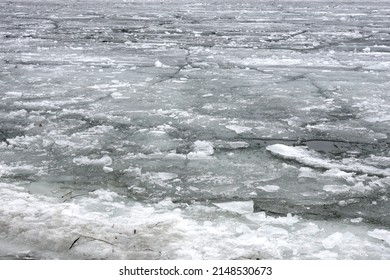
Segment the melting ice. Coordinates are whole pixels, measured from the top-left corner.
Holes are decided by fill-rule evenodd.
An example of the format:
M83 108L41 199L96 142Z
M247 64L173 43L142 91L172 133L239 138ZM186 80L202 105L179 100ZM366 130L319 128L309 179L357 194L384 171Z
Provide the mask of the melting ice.
M31 1L0 1L0 259L390 259L390 151L389 146L390 122L390 41L388 16L390 9L388 1L352 1L332 3L325 1L186 0L78 1L35 0Z

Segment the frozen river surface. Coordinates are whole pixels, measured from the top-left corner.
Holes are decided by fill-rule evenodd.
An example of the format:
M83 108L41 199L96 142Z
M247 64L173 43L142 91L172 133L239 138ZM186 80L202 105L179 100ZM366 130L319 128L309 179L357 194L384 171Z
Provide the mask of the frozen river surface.
M0 0L0 258L87 259L390 259L390 1L340 1L166 0L62 1L56 0L8 1Z

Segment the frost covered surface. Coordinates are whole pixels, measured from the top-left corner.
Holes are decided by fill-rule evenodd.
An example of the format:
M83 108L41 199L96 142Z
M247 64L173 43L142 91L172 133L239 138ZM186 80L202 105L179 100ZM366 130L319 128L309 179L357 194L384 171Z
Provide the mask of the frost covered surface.
M390 259L390 147L390 44L389 25L390 3L386 1L348 1L333 3L323 0L294 1L134 0L92 1L58 0L0 1L0 258L129 259Z

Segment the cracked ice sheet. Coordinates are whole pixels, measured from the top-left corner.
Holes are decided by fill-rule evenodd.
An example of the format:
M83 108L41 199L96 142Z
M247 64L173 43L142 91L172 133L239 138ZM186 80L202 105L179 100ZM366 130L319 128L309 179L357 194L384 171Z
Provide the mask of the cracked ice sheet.
M388 231L388 191L390 183L388 175L388 150L373 152L372 158L357 152L341 156L326 155L298 148L275 157L264 151L267 144L255 139L271 138L292 140L323 138L388 143L389 128L389 101L388 24L389 2L349 1L332 5L324 1L215 1L211 0L127 1L72 1L72 6L68 2L39 0L21 1L0 1L0 65L2 69L0 83L0 179L10 191L18 183L29 189L32 206L61 210L65 207L76 208L81 218L54 213L56 224L48 230L64 235L66 222L79 223L89 228L83 234L111 242L102 232L95 232L89 215L101 218L104 225L102 230L112 237L105 216L110 211L121 207L112 192L125 196L123 201L129 212L145 211L145 221L159 223L146 214L151 209L165 215L164 221L185 219L191 230L171 231L172 240L164 233L162 243L170 244L172 253L165 253L170 258L210 258L247 257L257 250L266 258L388 258L387 249L378 249L379 237L386 237L386 232L376 231L370 222L381 223ZM235 200L243 201L257 208L267 199L271 201L271 214L284 200L289 202L280 214L283 218L296 207L308 204L320 205L330 203L340 206L340 218L328 223L301 218L297 224L308 226L300 231L281 227L276 219L256 213L248 215L272 224L257 231L252 222L232 215ZM84 237L68 253L69 243L77 238L71 235L52 253L43 243L36 245L44 257L95 257L109 258L136 257L136 253L124 253L128 248L120 242L121 253L112 255L110 244ZM11 225L6 241L21 243L17 233L21 232L28 237L46 235L45 231L39 232L40 223L32 224L33 215L22 222L19 218L27 209L15 207L11 222L5 218L5 225ZM141 258L159 258L149 251L153 237L165 231L152 230L146 235L137 231L136 236L146 240L147 246L140 245ZM348 232L358 236L355 244L368 244L360 253L340 253L343 244L355 239ZM181 214L169 203L157 204L167 198L178 203L185 201ZM16 194L6 201L11 205L27 205ZM68 192L73 194L64 198L68 204L49 199ZM210 205L208 201L225 204L227 213ZM219 243L217 233L202 240L202 235L215 229L222 237ZM204 250L191 247L188 240L198 240ZM88 193L98 189L110 190L105 197L102 192ZM367 227L377 238L364 236ZM286 160L288 152L295 155L294 162ZM238 243L244 246L240 252L232 250ZM285 239L276 240L276 236L287 238L289 247L284 245ZM315 233L324 229L324 234L317 239ZM37 220L47 221L46 216L39 214ZM97 252L91 252L95 244L100 244ZM37 244L33 237L27 247ZM324 172L316 167L332 168ZM310 248L296 240L305 240ZM328 231L323 223L335 228ZM133 237L134 233L128 230L124 233ZM295 241L302 249L291 246Z
M263 213L251 213L250 201L241 203L239 211L236 204L222 203L218 206L194 204L175 204L168 199L155 204L144 204L130 200L109 190L97 190L71 202L64 203L55 198L28 194L23 187L0 183L0 197L3 202L0 208L1 235L0 252L5 255L19 255L27 251L31 258L116 259L238 259L258 258L279 259L288 258L292 259L385 258L390 257L390 250L377 240L380 236L389 235L387 231L373 227L362 227L340 223L335 230L334 222L302 220L298 217L289 215L277 218L267 216ZM3 242L20 243L11 248ZM72 244L79 237L78 241Z

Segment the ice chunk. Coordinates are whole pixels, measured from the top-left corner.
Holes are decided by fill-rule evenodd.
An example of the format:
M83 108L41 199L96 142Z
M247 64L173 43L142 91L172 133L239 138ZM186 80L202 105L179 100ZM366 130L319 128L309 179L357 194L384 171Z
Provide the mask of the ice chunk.
M162 136L166 134L166 133L165 131L157 130L153 130L149 132L149 134L153 134L151 135L155 136L159 137L157 136Z
M378 115L378 113L372 116L368 116L364 118L365 121L373 123L380 122L386 122L390 120L390 115ZM390 67L390 64L389 65Z
M310 222L308 223L307 223L306 227L298 231L301 234L309 235L313 235L319 233L321 231L317 224Z
M286 229L279 227L269 225L265 225L258 228L256 232L261 236L264 236L276 238L284 238L289 236L289 232Z
M111 167L104 166L103 169L104 172L107 173L113 172L113 168L109 168Z
M390 176L390 168L385 169L381 169L371 166L367 165L357 162L352 162L343 164L339 162L331 160L327 158L322 158L321 154L313 151L309 151L306 147L292 147L281 144L275 144L266 147L266 149L274 155L285 159L294 160L300 163L316 168L335 169L352 172L364 173L372 175L386 176Z
M346 185L325 185L323 188L323 190L328 192L335 193L345 193L351 190L351 187Z
M337 194L351 192L357 192L362 193L373 190L372 189L372 188L363 184L363 182L359 182L353 186L343 185L325 185L323 188L323 190L329 192Z
M196 141L195 144L195 150L198 152L203 152L208 155L212 155L214 152L214 151L213 147L211 143L206 141Z
M388 134L382 133L375 133L374 135L375 139L379 140L383 140L388 138L387 135Z
M142 171L141 168L135 167L130 166L129 168L124 170L124 173L125 171L127 175L128 173L128 176L140 177L142 175Z
M226 128L227 128L234 131L238 134L251 132L252 128L244 126L234 125L227 125Z
M369 47L367 47L363 49L363 52L366 53L370 53L371 52L371 48Z
M341 169L334 168L326 171L321 175L324 176L337 178L341 178L346 179L351 177L354 175L351 173L346 172L339 170Z
M163 68L170 67L164 64L158 60L156 61L155 60L154 66L155 64L155 67L159 68Z
M280 188L279 186L275 185L264 185L266 186L261 186L257 187L257 189L261 189L267 192L275 192L279 190Z
M11 166L3 165L0 161L0 176L1 178L4 174L5 175L7 176L12 174L27 175L32 175L37 173L41 171L38 168L31 165L23 165Z
M245 148L249 147L249 144L246 142L242 141L239 141L235 142L227 142L226 144L232 149L236 149Z
M164 158L164 159L175 160L184 160L186 159L186 155L182 154L178 154L173 152L172 153L168 153Z
M301 167L299 170L300 172L298 176L298 178L312 178L314 179L318 177L314 170L311 168L305 167Z
M10 96L16 97L20 97L24 94L22 92L18 92L8 91L9 92L5 92L4 94Z
M209 157L214 154L214 149L211 143L207 141L201 141L199 140L194 143L194 151L189 153L187 156L190 159L206 159L211 158L213 157Z
M113 201L114 199L115 198L120 196L116 193L108 190L99 189L92 192L92 194L96 195L100 200L109 201Z
M336 246L340 245L342 243L343 235L342 233L338 232L335 233L329 236L322 241L322 244L325 249L332 249Z
M373 231L369 231L368 234L370 236L377 239L382 240L390 244L390 231L382 229L374 229Z
M74 163L77 165L83 165L102 166L108 166L112 164L112 160L108 155L104 155L102 158L98 159L91 159L85 156L80 157L76 158L73 159L73 163Z
M113 92L112 94L111 92L111 97L115 99L122 99L123 98L123 94L119 92Z
M228 211L237 213L242 214L246 214L253 213L254 209L254 202L252 201L231 201L233 202L215 203L213 204L220 208Z
M159 179L163 181L167 181L172 180L178 177L178 175L174 173L162 172L157 172L155 173L149 173L154 177Z
M329 260L338 259L339 256L338 253L329 251L328 250L324 250L317 253L313 254L313 257L323 260Z
M252 65L258 66L262 66L266 65L269 66L288 65L294 65L298 64L302 62L300 59L295 59L275 57L271 57L269 58L249 58L242 60L242 64L245 65L249 65L254 66Z
M243 141L216 141L212 144L214 144L214 147L218 148L233 149L240 149L249 147L249 145L247 142Z
M295 160L301 163L307 164L307 165L315 167L320 167L330 169L334 166L329 162L318 157L316 157L305 148L303 147L292 147L281 144L275 144L266 147L266 150L270 151L273 155L281 157L286 159Z
M354 218L350 220L352 223L360 223L364 220L363 219L362 217L357 217L359 218Z
M21 109L21 110L11 112L6 116L9 118L22 117L26 117L28 113L25 109Z

